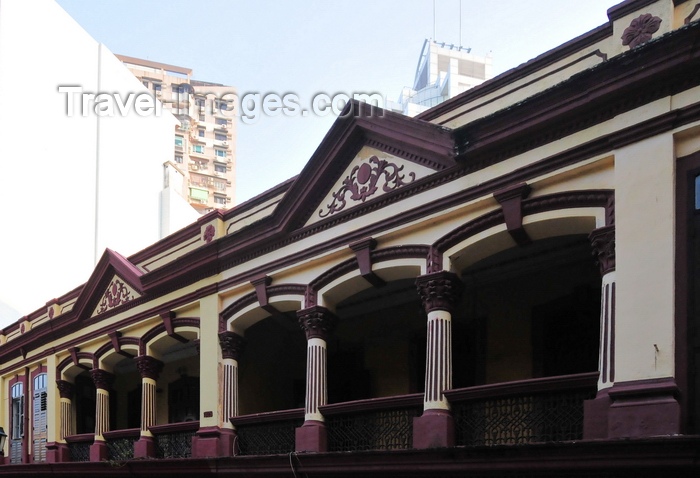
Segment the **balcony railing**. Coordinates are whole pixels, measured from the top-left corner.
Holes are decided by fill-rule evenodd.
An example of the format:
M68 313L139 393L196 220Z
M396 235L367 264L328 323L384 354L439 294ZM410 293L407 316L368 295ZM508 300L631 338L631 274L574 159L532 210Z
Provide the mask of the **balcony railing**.
M68 436L65 439L68 445L70 461L75 462L85 462L90 461L90 447L94 441L94 434L91 433L87 434Z
M108 459L114 461L122 461L134 458L134 443L139 439L140 431L137 427L136 429L128 429L105 432L104 435L106 442Z
M423 394L412 394L408 395L355 401L322 406L320 409L325 418L328 436L328 451L390 450L411 449L413 440L413 418L422 415Z
M583 427L583 401L595 397L598 372L528 380L473 387L446 391L445 394L452 406L456 432L456 444L461 446L498 445L516 445L530 443L577 440L582 439Z
M263 455L286 454L295 451L295 429L304 423L304 409L298 409L288 410L247 415L232 418L231 423L236 427L237 431L239 455Z
M192 439L199 428L199 421L186 422L148 427L155 437L156 458L187 458L192 456Z

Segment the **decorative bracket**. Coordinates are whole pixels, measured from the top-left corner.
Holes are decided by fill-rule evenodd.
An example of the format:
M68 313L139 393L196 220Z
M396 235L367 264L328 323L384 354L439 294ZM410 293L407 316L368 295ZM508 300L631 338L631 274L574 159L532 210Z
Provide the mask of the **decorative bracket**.
M526 198L532 189L525 183L521 183L514 186L508 187L494 192L494 197L501 205L506 226L509 233L519 246L524 246L533 242L523 227L522 200Z
M251 280L251 284L254 286L257 298L261 308L269 313L273 315L281 315L281 312L273 306L269 304L269 299L267 291L267 287L271 284L272 278L266 275L262 275Z
M172 323L173 320L176 316L175 312L169 311L160 314L162 320L167 334L171 337L183 343L189 342L189 340L174 331L174 327Z
M350 244L349 246L355 253L361 275L366 280L374 287L382 287L387 283L376 274L372 270L371 250L374 250L377 244L376 240L370 237Z

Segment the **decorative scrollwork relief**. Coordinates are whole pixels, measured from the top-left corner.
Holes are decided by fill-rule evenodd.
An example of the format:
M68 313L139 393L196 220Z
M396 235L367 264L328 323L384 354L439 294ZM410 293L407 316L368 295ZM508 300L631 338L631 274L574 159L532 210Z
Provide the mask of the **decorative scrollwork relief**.
M324 218L345 208L348 201L347 197L349 193L349 200L356 202L363 202L377 192L381 188L385 192L389 192L414 181L416 176L414 172L408 173L408 179L402 172L404 167L380 159L376 156L371 156L368 161L354 167L351 172L344 180L339 190L332 194L334 200L323 209L319 210L319 217Z
M101 314L111 309L128 302L134 299L127 285L118 278L114 278L106 290L100 303L95 311L95 315Z

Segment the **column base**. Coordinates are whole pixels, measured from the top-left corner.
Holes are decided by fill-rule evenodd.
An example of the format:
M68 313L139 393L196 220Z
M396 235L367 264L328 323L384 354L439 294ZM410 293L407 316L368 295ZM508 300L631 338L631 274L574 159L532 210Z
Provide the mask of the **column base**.
M612 401L608 393L610 389L606 388L597 392L595 399L585 400L583 404L584 410L583 439L604 439L608 438L608 419L610 406Z
M156 456L155 445L155 441L154 437L150 436L141 436L134 444L134 458L151 458Z
M48 442L46 445L46 461L49 463L53 463L70 462L70 451L67 445L68 444L56 442Z
M681 434L681 409L677 399L679 390L673 378L664 379L645 380L622 383L617 383L610 389L609 394L612 400L609 410L608 421L608 438L644 437Z
M198 430L192 440L192 456L197 458L212 457L225 457L233 455L233 447L235 435L233 429L220 428L215 426L213 427L203 427Z
M455 445L455 433L454 420L450 412L446 410L433 409L424 411L422 416L414 418L413 423L413 448L420 449L452 447Z
M95 441L90 447L90 461L95 462L106 461L108 458L108 451L107 447L106 442L102 441Z
M326 452L328 448L327 445L327 430L324 422L313 420L308 420L300 427L296 428L295 435L295 450L298 452Z

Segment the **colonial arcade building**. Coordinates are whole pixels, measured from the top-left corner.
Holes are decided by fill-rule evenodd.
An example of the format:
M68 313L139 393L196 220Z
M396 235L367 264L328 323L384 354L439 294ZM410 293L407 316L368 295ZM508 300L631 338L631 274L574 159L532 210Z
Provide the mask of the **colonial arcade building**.
M7 435L1 472L74 476L108 476L225 473L242 476L548 476L656 476L671 469L678 476L697 476L700 451L699 297L700 49L700 1L628 0L608 10L609 22L413 119L352 102L336 121L300 175L230 210L216 211L129 258L107 249L87 282L2 330L0 353L0 424Z

